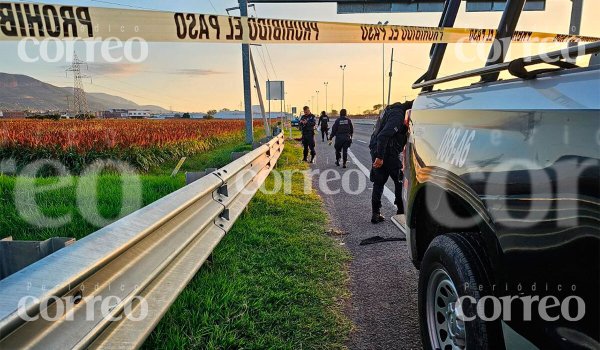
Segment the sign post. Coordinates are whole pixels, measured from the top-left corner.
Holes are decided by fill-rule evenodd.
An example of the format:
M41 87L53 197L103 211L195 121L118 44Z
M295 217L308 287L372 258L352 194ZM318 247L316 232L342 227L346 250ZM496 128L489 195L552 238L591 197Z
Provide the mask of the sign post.
M285 92L284 81L267 81L267 88L266 86L267 94L267 99L269 102L269 121L271 117L270 101L283 101L285 97Z

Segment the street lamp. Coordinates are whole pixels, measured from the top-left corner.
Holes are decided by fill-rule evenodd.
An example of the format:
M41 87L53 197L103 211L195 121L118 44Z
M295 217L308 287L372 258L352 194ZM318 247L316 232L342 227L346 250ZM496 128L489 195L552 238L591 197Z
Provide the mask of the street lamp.
M385 108L385 80L386 76L385 71L385 41L382 45L382 53L383 51L382 58L382 108ZM390 22L386 20L383 24L380 20L377 24L380 25L386 25Z
M318 90L314 91L316 92L317 97L316 112L319 113L320 113L319 110L319 95L320 91Z
M325 90L326 94L325 95L326 102L325 100L325 110L327 110L328 102L328 82L324 82Z
M340 65L340 69L342 70L342 103L341 105L343 110L344 108L345 88L345 73L346 65Z

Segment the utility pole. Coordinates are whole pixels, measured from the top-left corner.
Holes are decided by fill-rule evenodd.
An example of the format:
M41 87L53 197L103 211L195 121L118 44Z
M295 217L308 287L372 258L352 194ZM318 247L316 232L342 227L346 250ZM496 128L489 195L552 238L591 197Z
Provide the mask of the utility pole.
M327 109L328 103L328 82L324 82L325 90L325 109Z
M345 73L346 65L340 65L340 69L342 70L342 107L340 108L344 109L345 87Z
M270 93L271 95L270 86L270 80L267 80L267 90L268 108L268 122L270 126L272 122L271 115L271 102Z
M318 90L316 90L317 99L316 110L317 113L321 113L319 111L319 95L320 91Z
M386 76L385 71L385 43L383 43L382 46L382 108L385 108L385 80ZM383 24L380 20L377 25L383 25L383 26L387 25L390 21L385 21Z
M243 78L245 110L246 144L252 144L254 140L253 135L253 120L252 109L251 90L250 67L250 49L249 44L242 44L242 58ZM247 0L239 0L239 8L241 17L248 17L248 7Z
M393 70L394 52L394 48L392 48L391 55L390 65L389 80L388 99L388 105L390 105L391 101L391 92L392 82Z
M267 137L271 136L270 125L266 117L263 99L262 97L262 93L260 88L260 84L256 70L254 61L253 56L251 52L249 52L251 56L249 56L252 69L254 78L254 80L256 87L262 115L265 131Z

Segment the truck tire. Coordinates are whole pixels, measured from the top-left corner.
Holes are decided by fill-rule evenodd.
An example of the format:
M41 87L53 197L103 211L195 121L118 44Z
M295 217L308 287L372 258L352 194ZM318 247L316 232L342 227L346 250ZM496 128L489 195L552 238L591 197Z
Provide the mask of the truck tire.
M469 302L473 300L478 301L491 291L488 272L484 262L476 253L483 251L472 233L460 234L451 233L437 237L432 241L424 255L421 266L419 278L419 312L421 335L424 348L432 350L476 349L480 350L500 348L503 339L499 335L500 321L486 322L477 316L475 303ZM463 303L461 307L457 307L457 301L462 297L472 297ZM461 311L468 319L461 317Z

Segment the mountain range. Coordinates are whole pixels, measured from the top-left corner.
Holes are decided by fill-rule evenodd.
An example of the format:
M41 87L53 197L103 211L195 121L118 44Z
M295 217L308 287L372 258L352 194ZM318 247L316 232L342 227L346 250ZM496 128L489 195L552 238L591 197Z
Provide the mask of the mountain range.
M26 110L41 111L66 111L69 109L67 103L67 95L72 104L73 87L60 87L49 84L25 75L21 75L4 73L0 73L0 111L22 111ZM92 111L102 111L112 109L135 109L148 110L154 113L164 113L168 111L160 106L150 105L140 105L134 102L121 97L103 93L86 93L89 109Z

